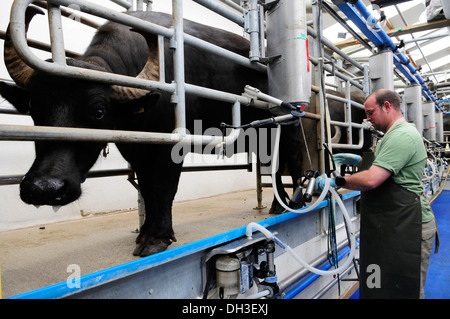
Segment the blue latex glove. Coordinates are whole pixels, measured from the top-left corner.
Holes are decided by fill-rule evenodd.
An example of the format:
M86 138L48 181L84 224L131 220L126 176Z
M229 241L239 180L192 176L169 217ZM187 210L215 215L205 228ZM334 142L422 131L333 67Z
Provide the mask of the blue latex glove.
M334 154L333 157L334 161L337 166L346 165L357 165L359 164L361 160L361 156L357 155L358 154L344 153Z
M324 189L325 185L325 178L321 176L320 176L316 178L315 185L317 191L320 192ZM328 178L328 179L330 182L330 187L337 187L336 183L334 178Z

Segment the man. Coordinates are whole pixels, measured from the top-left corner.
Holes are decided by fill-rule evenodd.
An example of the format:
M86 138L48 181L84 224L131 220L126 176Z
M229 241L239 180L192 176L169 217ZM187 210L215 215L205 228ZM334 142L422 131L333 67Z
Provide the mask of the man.
M365 104L367 119L376 129L386 133L374 152L374 160L369 169L347 176L340 180L330 179L331 186L342 186L346 188L361 191L360 271L361 275L360 298L424 298L423 290L436 227L435 219L428 201L422 196L424 192L422 177L427 158L422 138L413 124L407 123L402 114L400 107L400 97L394 92L382 89L378 90L367 97ZM338 154L334 156L338 164L358 164L360 157L349 154ZM320 177L316 183L318 188L323 188L324 179Z

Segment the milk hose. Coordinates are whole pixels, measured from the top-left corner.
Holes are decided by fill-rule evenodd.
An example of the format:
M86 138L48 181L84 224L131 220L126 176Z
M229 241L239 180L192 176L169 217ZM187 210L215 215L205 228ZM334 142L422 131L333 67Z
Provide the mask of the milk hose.
M325 182L325 186L319 197L313 205L303 209L294 210L285 205L281 200L277 192L275 181L276 166L278 165L278 158L280 134L280 126L278 125L275 142L272 164L272 173L273 187L276 198L283 207L288 210L295 213L306 213L312 210L319 205L328 192L329 191L336 200L342 212L347 225L350 239L350 251L349 255L343 264L336 269L324 271L311 266L307 263L299 256L296 253L292 248L284 243L263 226L254 222L248 223L246 230L246 236L251 239L252 235L252 228L256 229L263 233L267 238L272 240L282 248L287 251L303 266L310 271L319 275L331 275L338 274L346 270L352 261L354 256L356 244L355 236L351 220L346 209L344 204L334 188L329 187L329 181L326 175L324 173Z

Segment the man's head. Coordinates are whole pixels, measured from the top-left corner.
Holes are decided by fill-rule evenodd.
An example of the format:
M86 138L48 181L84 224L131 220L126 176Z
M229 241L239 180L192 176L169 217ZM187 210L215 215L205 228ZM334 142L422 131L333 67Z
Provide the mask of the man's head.
M374 92L368 96L365 102L365 108L367 120L371 122L375 129L385 132L389 129L394 122L402 116L400 105L401 100L397 93L385 89L381 89Z

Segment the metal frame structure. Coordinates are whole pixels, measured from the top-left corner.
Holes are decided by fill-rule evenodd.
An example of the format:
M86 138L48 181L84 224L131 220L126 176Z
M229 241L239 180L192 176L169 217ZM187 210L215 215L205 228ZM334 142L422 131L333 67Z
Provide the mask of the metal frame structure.
M172 134L127 132L125 138L122 131L119 139L119 134L81 129L69 129L55 130L43 127L22 127L0 126L0 139L9 140L61 139L68 140L78 139L94 141L130 143L164 143L171 144L182 143L197 144L222 143L222 137L212 136L197 136L184 133L185 123L185 115L184 94L188 93L227 102L233 105L233 126L240 125L239 111L240 105L262 108L270 108L269 102L254 100L244 95L237 95L195 86L184 82L183 58L182 50L177 50L174 59L176 66L174 72L176 80L172 83L139 79L131 77L91 70L83 70L65 65L65 53L62 42L62 32L59 21L61 17L59 9L52 9L52 17L49 21L51 31L52 53L52 57L55 63L43 61L35 56L30 50L26 42L24 24L24 10L34 0L26 0L14 2L11 14L11 37L17 48L18 54L32 67L49 73L118 85L134 87L149 90L155 89L169 92L173 94L177 121L176 128L177 132ZM265 72L266 67L258 63L252 63L246 58L230 52L196 38L177 31L177 27L182 29L182 7L180 3L174 6L174 28L168 29L130 16L115 12L82 0L51 0L47 1L55 7L74 5L79 7L81 11L133 27L145 32L155 33L168 38L172 39L172 43L176 43L177 48L182 48L184 42L214 54L218 54L250 68ZM326 64L324 69L362 89L362 85ZM237 132L232 132L225 140L231 144L237 136ZM313 64L319 63L317 58L309 57ZM312 29L308 27L308 34L316 35ZM306 113L306 117L318 118L316 116ZM345 124L332 123L336 125L349 125ZM364 68L354 62L360 68ZM338 50L337 53L344 54Z
M175 30L182 28L182 7L179 3L174 6L174 27L169 29L120 13L93 4L82 0L77 1L49 0L52 19L49 20L51 35L52 58L56 63L46 62L36 57L30 50L26 42L24 26L24 10L34 0L16 1L11 11L12 39L17 46L18 53L34 68L54 74L146 89L156 89L171 92L175 106L176 129L173 134L144 132L111 131L87 129L0 125L0 140L51 140L135 143L189 144L198 145L228 143L234 143L239 132L233 129L223 141L222 136L204 136L185 134L185 107L184 94L189 93L232 103L233 126L240 126L240 105L270 109L270 103L243 95L237 95L199 87L184 83L184 70L180 66L185 64L182 50L177 49L174 56L175 66L173 83L164 83L164 74L158 82L91 70L82 70L66 65L61 24L61 14L70 15L65 10L66 5L100 17L128 25L143 31L160 34L160 42L164 36L170 38L174 48L182 48L184 42L215 54L226 57L244 66L266 72L266 66L258 62L258 57L247 59L185 34ZM362 147L362 133L364 126L358 123L351 123L351 105L363 108L348 97L346 101L348 118L345 123L330 120L330 124L345 127L349 136L348 144L335 146L342 148L358 149ZM230 8L218 2L198 0L196 2L227 18L243 27L251 23ZM363 85L351 76L326 62L322 64L324 70L360 89L364 89ZM321 36L322 43L330 47L338 54L367 74L366 69ZM315 114L305 111L305 117L315 119L325 123L320 114L326 113L315 110ZM360 143L353 145L352 127L359 129ZM80 22L98 28L95 22L83 17ZM132 9L133 5L123 1L116 2L128 10ZM314 38L318 38L317 32L308 26L307 33ZM260 45L261 33L254 31L249 34L256 34L256 46ZM252 20L261 16L262 9L253 4L257 17ZM319 64L320 58L309 56L311 62L315 65ZM3 177L7 184L18 178ZM327 97L345 102L341 98L328 94ZM312 89L319 93L319 87L313 85ZM142 5L138 0L137 7L141 9ZM320 132L324 131L324 123ZM42 0L36 3L42 5Z
M269 59L261 48L264 36L263 6L256 1L249 0L245 9L229 1L194 0L198 3L240 25L250 34L251 49L248 59L183 33L183 0L173 0L173 28L166 28L81 0L48 0L53 63L42 61L31 52L26 40L24 18L25 10L34 0L15 0L11 15L11 36L19 55L33 68L65 76L148 90L156 89L171 93L176 115L176 131L171 134L144 132L127 132L85 129L0 125L0 140L68 140L131 143L159 143L170 144L183 143L200 145L223 142L222 136L189 135L185 129L185 97L187 93L230 103L234 126L240 126L240 105L270 109L272 102L250 96L232 94L185 83L183 46L188 44L232 60L244 66L266 73L268 68L262 63ZM66 282L16 296L18 298L96 298L197 298L204 295L206 284L205 274L208 261L213 256L243 251L262 240L258 238L254 241L243 238L246 229L240 228L216 236L82 277L80 288L69 288ZM168 38L174 51L174 82L152 81L103 72L70 67L65 64L66 54L62 41L61 18L62 6L76 5L83 12L127 25L142 31L159 35L160 39ZM365 108L350 99L351 85L366 95L370 92L368 68L355 61L324 38L322 34L320 1L313 3L313 28L305 27L306 31L311 40L309 60L316 68L311 87L315 95L315 112L305 112L305 117L318 121L318 146L328 139L324 136L328 125L345 126L348 136L348 145L337 144L329 146L350 149L361 149L363 130L367 128L360 123L353 123L351 117L351 107ZM280 234L280 238L289 242L300 251L305 244L315 240L319 249L325 239L324 216L328 211L329 200L322 202L312 213L302 214L287 213L267 219L260 224ZM309 297L319 297L335 283L335 279L320 280L313 294L302 291L306 283L315 282L304 271L299 272L296 265L281 272L279 282L285 298L299 295ZM325 94L325 74L333 75L345 84L346 99ZM356 67L362 74L362 79L347 72L325 56L324 45ZM327 99L334 99L345 103L346 121L342 123L331 120L328 115ZM352 222L357 224L359 216L356 211L356 204L359 198L359 191L343 195L346 205L351 212ZM340 257L347 255L344 222L338 218ZM186 282L180 284L178 277L169 275L175 271L188 271L196 276L187 276ZM320 172L325 170L324 150L319 146ZM239 131L234 130L224 139L228 143L234 143ZM359 144L353 144L352 128L359 128ZM313 264L320 265L327 259L319 253ZM122 0L113 0L130 10L133 6ZM274 257L286 262L286 255L276 251ZM167 279L162 287L155 273ZM137 2L136 8L143 8L143 0ZM174 284L178 289L167 291ZM151 1L147 1L147 7L151 7ZM268 295L274 295L268 287ZM265 5L270 5L272 1L266 1ZM119 173L128 174L128 170ZM287 102L304 102L292 100ZM406 69L400 66L402 72ZM429 94L425 97L432 99Z

